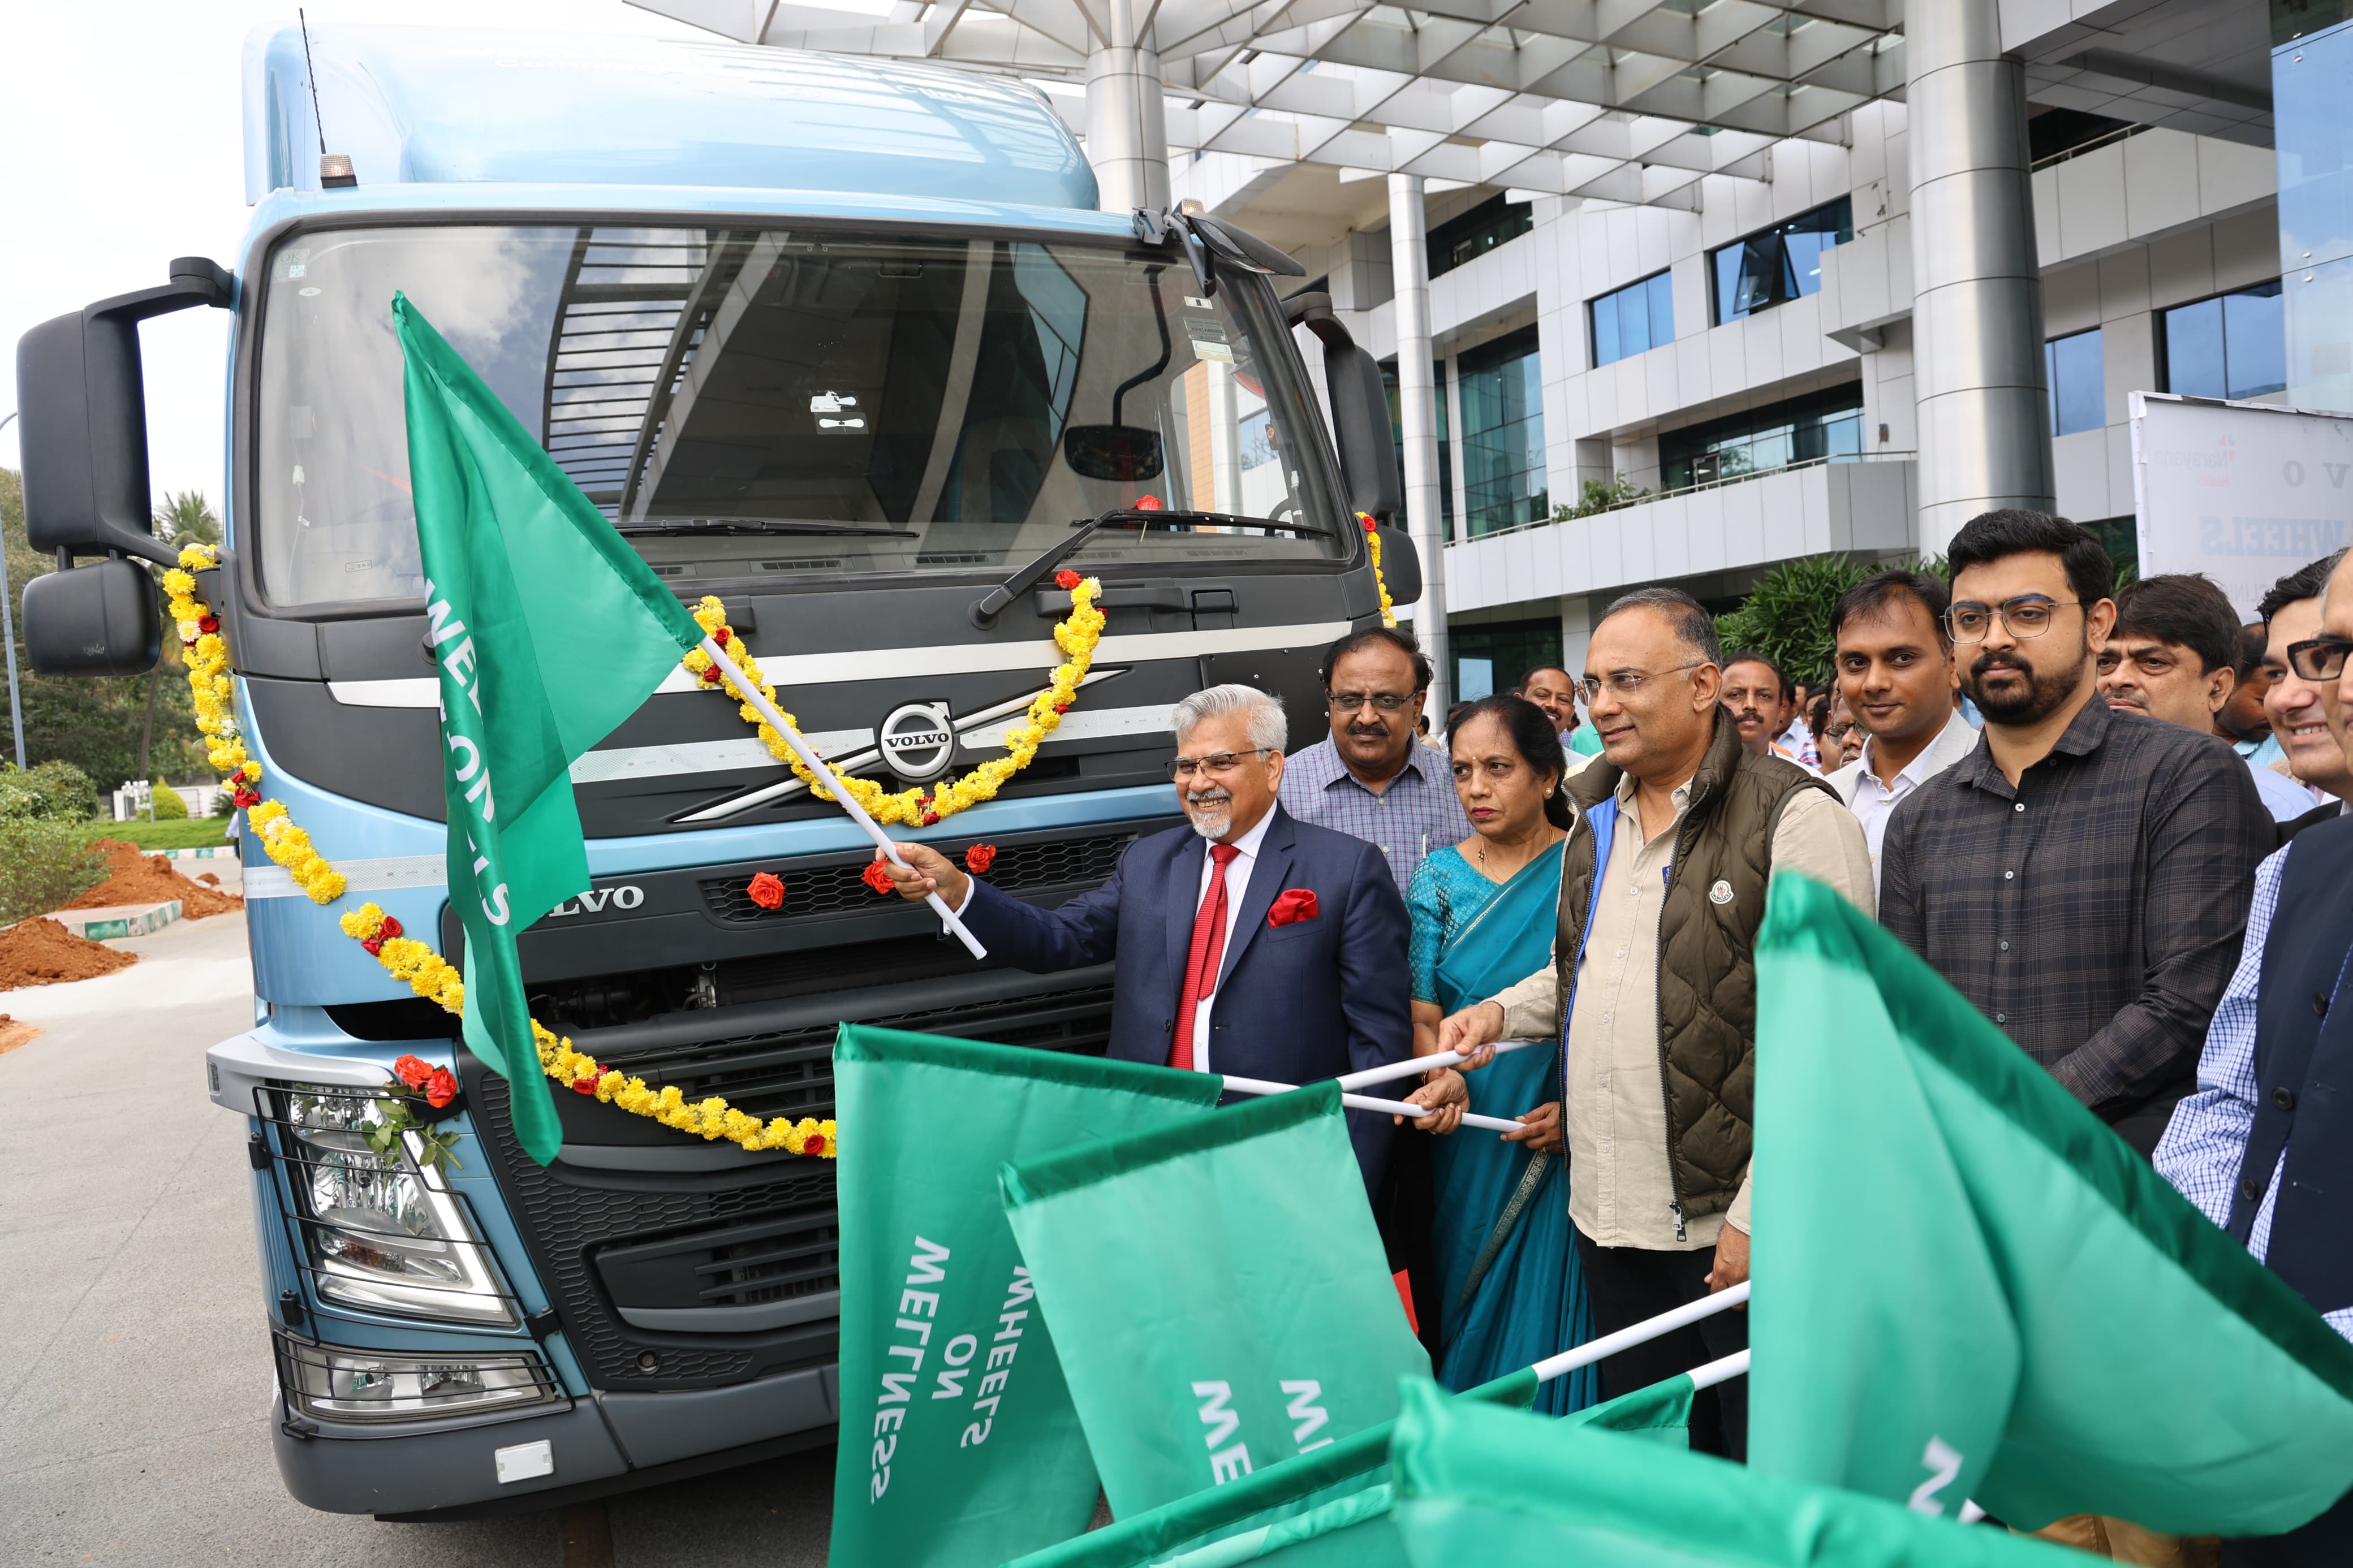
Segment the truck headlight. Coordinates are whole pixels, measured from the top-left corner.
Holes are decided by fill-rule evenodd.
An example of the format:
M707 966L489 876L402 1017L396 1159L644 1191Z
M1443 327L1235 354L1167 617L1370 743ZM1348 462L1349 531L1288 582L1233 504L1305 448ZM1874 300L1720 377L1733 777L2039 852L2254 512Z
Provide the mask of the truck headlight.
M558 1396L552 1376L537 1357L527 1354L426 1356L399 1355L356 1348L318 1344L280 1334L274 1337L280 1388L301 1414L340 1420L411 1420L463 1415L553 1401Z
M489 1253L436 1169L420 1165L404 1142L388 1158L373 1148L367 1131L385 1121L370 1092L342 1087L295 1084L279 1090L280 1129L314 1281L321 1296L363 1310L508 1327L518 1321L512 1299L501 1287Z

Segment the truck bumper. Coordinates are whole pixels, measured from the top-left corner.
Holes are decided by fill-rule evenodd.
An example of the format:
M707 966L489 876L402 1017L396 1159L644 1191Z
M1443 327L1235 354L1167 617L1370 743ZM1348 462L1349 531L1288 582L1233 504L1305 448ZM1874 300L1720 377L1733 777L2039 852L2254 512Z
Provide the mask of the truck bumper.
M394 1429L304 1418L316 1436L296 1436L281 1421L272 1436L283 1483L298 1500L321 1511L398 1516L491 1511L533 1494L620 1490L670 1479L690 1460L697 1471L727 1468L730 1455L830 1426L838 1417L835 1369L828 1365L716 1390L592 1395L548 1412L466 1425L411 1425ZM538 1469L537 1455L512 1453L545 1442L547 1472L501 1483L500 1452L510 1451L508 1469ZM551 1497L526 1506L545 1507L563 1500Z

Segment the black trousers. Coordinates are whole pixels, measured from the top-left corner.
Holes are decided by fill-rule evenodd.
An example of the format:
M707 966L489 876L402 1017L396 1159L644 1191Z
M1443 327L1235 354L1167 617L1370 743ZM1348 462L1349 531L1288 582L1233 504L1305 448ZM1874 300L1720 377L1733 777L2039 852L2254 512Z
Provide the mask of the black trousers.
M1576 1235L1597 1339L1710 1294L1706 1280L1714 1264L1714 1249L1659 1251L1598 1246L1580 1232ZM1747 1323L1744 1309L1731 1309L1599 1362L1602 1397L1614 1399L1747 1348ZM1748 1381L1743 1375L1700 1392L1694 1404L1691 1447L1745 1463Z
M2340 1568L2353 1562L2353 1494L2348 1494L2316 1519L2293 1532L2281 1536L2224 1541L2222 1547L2224 1568Z

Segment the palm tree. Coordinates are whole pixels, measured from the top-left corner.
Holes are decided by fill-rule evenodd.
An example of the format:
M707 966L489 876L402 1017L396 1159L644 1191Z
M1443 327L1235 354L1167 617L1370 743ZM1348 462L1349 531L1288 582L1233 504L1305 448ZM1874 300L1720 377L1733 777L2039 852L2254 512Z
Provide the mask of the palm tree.
M222 535L219 519L199 490L168 492L163 504L153 510L153 523L158 536L167 542L219 543Z

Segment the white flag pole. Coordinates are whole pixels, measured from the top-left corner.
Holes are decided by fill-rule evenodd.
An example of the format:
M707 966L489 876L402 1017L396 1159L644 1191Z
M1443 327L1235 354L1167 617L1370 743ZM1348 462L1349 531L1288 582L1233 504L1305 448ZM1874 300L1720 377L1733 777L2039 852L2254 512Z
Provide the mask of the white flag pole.
M1686 1326L1716 1313L1748 1302L1752 1282L1745 1281L1534 1364L1539 1381L1548 1381Z
M1746 1373L1749 1370L1751 1351L1744 1349L1730 1355L1693 1369L1688 1374L1696 1389L1704 1389Z
M1345 1109L1403 1115L1412 1121L1432 1114L1432 1108L1409 1103L1345 1093L1340 1097ZM1284 1094L1294 1091L1298 1086L1268 1080L1226 1075L1221 1076L1222 1087L1229 1091L1257 1095ZM1499 1131L1522 1131L1525 1124L1513 1121L1467 1114L1462 1117L1462 1125L1485 1128ZM1426 1064L1437 1058L1419 1058Z
M855 797L847 792L828 766L768 699L750 680L726 647L706 635L699 647L732 676L736 690L786 742L802 763L841 805L892 864L907 868L884 832ZM926 902L976 959L987 957L987 951L936 892L926 895Z
M1466 1058L1462 1052L1445 1052L1431 1056L1415 1058L1373 1068L1340 1076L1337 1080L1344 1091L1352 1091L1434 1069L1459 1066ZM1496 1044L1493 1048L1498 1054L1553 1043L1536 1040L1505 1040Z

